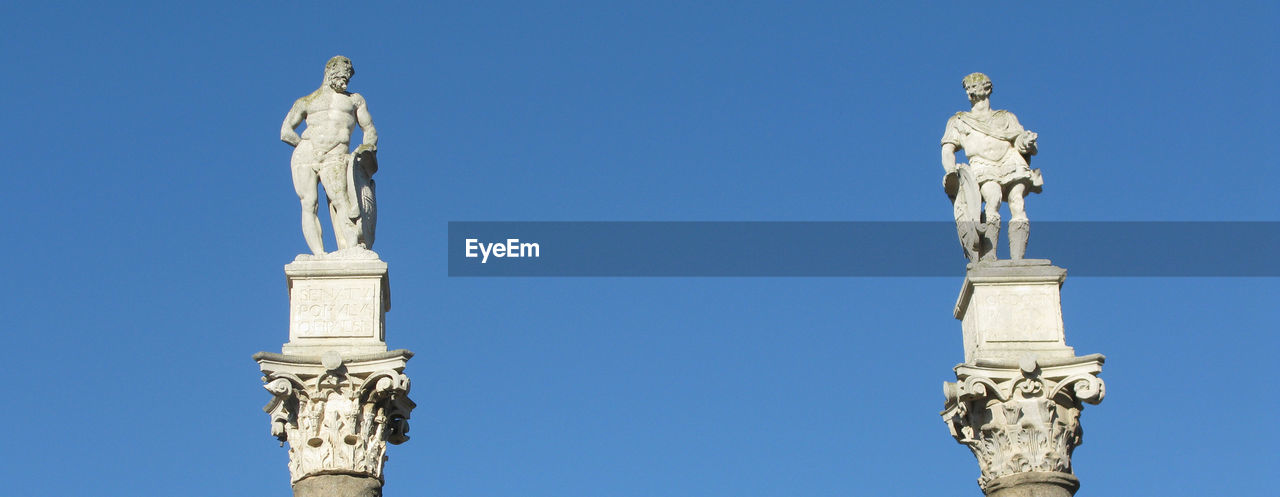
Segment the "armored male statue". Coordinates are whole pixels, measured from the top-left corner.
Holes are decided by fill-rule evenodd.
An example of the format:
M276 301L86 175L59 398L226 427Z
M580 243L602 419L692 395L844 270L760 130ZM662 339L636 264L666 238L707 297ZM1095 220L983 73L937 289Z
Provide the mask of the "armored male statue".
M347 85L354 72L351 61L343 56L335 56L327 62L322 86L310 94L296 100L283 122L280 139L295 148L291 160L293 184L301 202L301 219L303 235L312 253L318 256L325 255L318 215L318 182L325 189L338 250L358 246L371 249L376 213L372 175L377 170L376 153L378 137L365 100L360 94L348 92ZM362 142L354 153L349 153L350 137L357 123L363 131ZM300 137L295 130L305 119L306 127Z
M1040 171L1029 168L1030 157L1036 153L1036 133L1025 130L1012 112L991 109L989 100L992 90L991 80L983 73L973 73L963 78L962 82L972 106L970 111L956 113L948 122L941 143L941 160L945 170L944 189L952 199L959 237L969 260L975 263L995 260L1000 227L1000 203L1008 201L1010 211L1009 230L1010 258L1016 260L1023 259L1029 234L1029 223L1024 206L1024 197L1030 192L1039 193L1043 182ZM969 164L956 164L956 150L964 150Z

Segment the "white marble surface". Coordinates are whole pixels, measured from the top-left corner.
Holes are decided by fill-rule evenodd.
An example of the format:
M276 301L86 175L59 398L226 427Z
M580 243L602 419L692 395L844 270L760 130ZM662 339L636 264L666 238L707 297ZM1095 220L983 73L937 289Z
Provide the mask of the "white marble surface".
M313 259L297 260L285 266L290 302L289 341L283 347L284 354L319 355L329 349L345 354L366 354L386 351L385 336L385 314L390 308L390 296L387 263L377 259Z
M271 418L271 434L289 445L289 467L293 483L314 475L335 474L382 478L387 444L399 444L408 440L408 419L415 405L409 398L410 382L403 370L412 353L403 349L378 354L348 355L329 350L320 356L300 356L260 352L254 356L263 373L264 386L272 395L272 400L264 408Z
M1000 206L1003 201L1008 203L1010 212L1009 227L1010 259L1017 260L1024 258L1030 230L1024 200L1027 194L1040 192L1044 180L1039 170L1030 168L1030 158L1037 153L1037 134L1024 129L1012 111L991 109L992 81L983 73L972 73L961 80L971 105L971 110L958 112L948 120L941 142L941 161L945 172L944 189L953 201L953 214L957 223L957 231L966 255L972 261L995 261L1001 226ZM968 163L956 163L956 151L965 152Z
M332 58L326 64L323 83L317 90L296 100L284 120L280 132L280 139L294 148L291 161L293 183L301 204L301 222L304 238L313 255L325 254L318 214L318 183L325 190L338 249L360 246L371 248L373 239L373 226L376 219L372 174L377 168L376 155L378 135L363 95L347 91L347 86L355 71L349 59L339 55ZM353 153L349 151L352 132L357 125L363 130L362 142ZM300 136L295 130L305 122L306 127Z
M1042 357L1073 357L1075 351L1066 345L1061 308L1060 288L1066 278L1066 270L1042 260L1024 260L1019 262L1005 261L995 264L972 264L968 272L954 310L954 316L962 322L965 362L970 363L978 359L1017 359L1032 351Z
M981 473L977 483L988 494L998 487L1014 487L1001 495L1071 495L1079 484L1072 474L1071 458L1074 449L1083 443L1080 417L1084 403L1099 404L1105 396L1105 384L1098 376L1105 358L1096 354L1090 356L1037 360L1033 354L1018 360L981 360L956 367L957 382L944 384L945 405L942 415L956 441L968 447L979 462ZM1027 487L1042 487L1042 491L1032 491ZM1015 487L1024 487L1021 494Z

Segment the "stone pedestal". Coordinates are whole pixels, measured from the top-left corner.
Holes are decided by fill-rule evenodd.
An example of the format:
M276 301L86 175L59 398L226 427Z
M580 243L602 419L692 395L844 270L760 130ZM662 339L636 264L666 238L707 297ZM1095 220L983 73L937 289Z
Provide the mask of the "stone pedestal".
M290 298L289 341L283 345L282 353L260 352L254 355L272 399L264 409L270 416L272 436L289 445L289 466L295 497L380 497L387 446L407 442L408 420L415 405L409 398L410 381L402 371L413 354L406 350L387 350L384 331L384 315L390 307L387 264L370 251L351 250L318 258L305 256L285 266Z
M387 264L379 259L368 260L314 260L296 261L285 266L290 299L289 342L282 347L285 354L318 355L328 350L340 350L347 353L374 353L386 351L384 314L391 309Z
M1020 260L978 264L968 271L954 310L954 316L962 322L965 356L966 362L982 359L1017 359L1031 351L1040 357L1051 358L1074 357L1074 351L1065 342L1059 290L1066 277L1066 270L1052 265L1046 260Z
M1071 497L1080 486L1071 469L1072 451L1083 442L1079 419L1084 403L1099 404L1105 395L1105 384L1097 377L1106 358L1097 354L1079 357L1065 344L1059 292L1067 271L1043 261L1025 260L978 264L969 269L953 315L962 321L966 362L955 367L957 381L944 383L945 404L942 415L954 438L972 451L980 466L979 486L988 497Z

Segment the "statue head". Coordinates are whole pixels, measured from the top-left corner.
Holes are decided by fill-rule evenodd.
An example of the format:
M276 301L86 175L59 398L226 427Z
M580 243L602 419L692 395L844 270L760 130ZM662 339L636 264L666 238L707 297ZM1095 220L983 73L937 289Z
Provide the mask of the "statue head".
M350 79L354 74L354 69L350 59L344 56L339 55L331 58L326 64L324 78L324 83L335 91L344 92Z
M992 92L992 83L989 77L982 73L976 72L963 77L962 84L969 97L971 103L975 103L989 97Z

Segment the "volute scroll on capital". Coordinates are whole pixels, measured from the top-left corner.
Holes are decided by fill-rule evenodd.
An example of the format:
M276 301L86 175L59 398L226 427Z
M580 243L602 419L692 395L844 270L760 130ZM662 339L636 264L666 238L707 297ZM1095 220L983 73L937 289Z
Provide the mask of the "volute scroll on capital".
M335 367L316 360L309 372L299 359L293 359L289 371L277 371L263 360L264 388L272 394L272 399L264 408L271 420L271 433L283 444L288 441L292 481L323 474L342 474L382 478L387 443L395 445L408 441L408 419L415 405L409 398L410 380L401 371L403 364L387 369L355 368L351 371L344 363ZM400 351L385 355L393 359Z
M1073 451L1084 441L1079 419L1084 403L1097 404L1105 398L1105 383L1098 377L1104 358L1097 354L1066 360L1044 361L1049 364L1043 367L1034 359L1017 364L1010 362L984 361L956 366L957 382L944 383L945 407L941 414L957 442L967 446L978 460L982 472L978 482L985 492L1010 484L1010 477L1022 475L1020 482L1038 474L1064 488L1079 484L1072 475L1071 458Z

